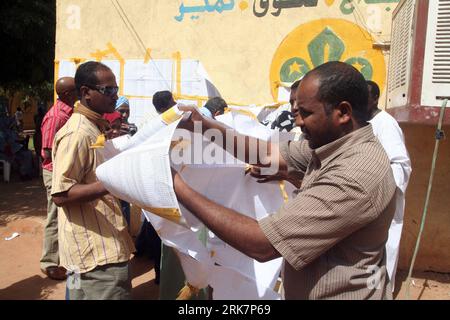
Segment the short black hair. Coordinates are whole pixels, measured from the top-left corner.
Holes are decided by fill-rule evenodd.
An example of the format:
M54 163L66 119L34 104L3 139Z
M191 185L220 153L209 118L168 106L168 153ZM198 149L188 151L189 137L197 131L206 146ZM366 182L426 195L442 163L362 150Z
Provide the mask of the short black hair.
M372 97L376 99L379 98L380 94L380 89L378 85L373 81L368 80L367 82L366 80L367 85L370 87L370 91L372 95Z
M173 96L171 92L169 91L157 91L153 96L152 101L155 108L159 113L163 111L164 111L170 107L171 100L173 100Z
M299 87L301 80L300 78L299 80L297 80L292 84L290 88L291 90L295 90Z
M317 95L318 100L325 104L325 109L328 114L341 102L346 101L351 104L354 118L362 125L366 123L369 119L367 112L368 98L368 87L364 76L354 67L346 63L337 61L333 61L321 65L309 72L305 77L318 76L320 83Z
M206 108L210 111L212 115L219 111L222 115L228 106L226 102L223 98L219 97L214 97L210 99L209 99L204 106Z
M105 70L112 71L109 67L100 62L93 61L89 61L80 65L77 69L74 77L75 81L75 85L78 97L81 98L81 90L80 90L82 86L92 86L98 84L98 80L96 72L100 70Z

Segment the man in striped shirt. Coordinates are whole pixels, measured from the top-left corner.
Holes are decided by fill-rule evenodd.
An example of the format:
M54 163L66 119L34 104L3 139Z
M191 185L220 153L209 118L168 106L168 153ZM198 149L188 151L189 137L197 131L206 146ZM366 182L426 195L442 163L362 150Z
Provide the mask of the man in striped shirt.
M368 91L365 79L353 66L340 62L329 62L314 69L304 77L297 91L297 106L300 114L296 117L296 124L301 127L304 139L283 143L278 146L253 138L240 136L235 132L227 132L227 128L214 120L206 119L192 107L179 108L193 113L184 124L184 128L193 130L194 121L201 121L204 130L215 129L222 133L223 140L215 134L215 142L248 163L252 159L258 159L254 165L275 167L289 173L300 173L304 179L294 198L282 206L277 213L258 221L215 203L211 201L188 186L177 173L173 171L174 187L179 201L220 238L248 256L263 262L282 256L284 260L283 279L284 295L286 299L393 299L386 270L386 257L385 246L389 228L395 209L395 183L388 157L373 133L367 114ZM242 145L240 139L245 139L244 150L240 149Z
M55 135L59 130L68 120L72 114L74 105L77 99L74 77L62 77L56 82L55 87L58 98L56 102L49 110L44 117L41 125L42 139L42 150L39 150L43 159L42 167L43 169L43 180L47 193L47 218L44 230L44 237L42 254L40 262L41 270L50 278L56 280L62 280L66 279L66 272L65 268L59 266L58 233L57 206L53 203L51 196L53 166L52 159L52 146Z
M118 88L114 74L106 65L91 61L78 66L75 77L75 84L80 101L75 104L74 112L70 119L58 132L55 137L53 147L54 170L53 170L51 195L58 208L59 248L61 264L68 270L67 291L69 300L130 299L131 289L131 281L128 266L129 259L134 248L119 201L111 195L97 179L95 172L97 167L104 162L103 154L97 151L101 146L102 137L108 124L101 116L106 113L111 113L115 110Z

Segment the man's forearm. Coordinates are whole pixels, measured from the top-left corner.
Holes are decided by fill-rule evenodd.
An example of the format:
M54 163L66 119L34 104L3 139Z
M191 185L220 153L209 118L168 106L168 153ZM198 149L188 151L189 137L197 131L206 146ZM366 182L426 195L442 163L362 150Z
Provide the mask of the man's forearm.
M100 181L94 183L88 184L76 184L66 192L61 193L51 196L55 204L60 207L70 205L79 204L92 201L101 197L109 193L108 192Z
M180 202L195 215L213 232L221 239L233 247L250 257L262 262L271 260L280 256L280 255L265 236L260 227L257 221L230 209L224 207L211 201L191 188L178 177L175 182L175 191Z
M215 130L219 131L222 138L220 141L213 141L236 158L246 163L263 167L267 167L276 165L278 167L283 167L283 162L278 153L278 148L274 147L271 142L240 134L235 130L215 120L203 117L201 124L201 128L203 136L209 130ZM195 131L195 127L188 130ZM196 126L200 124L199 120ZM213 135L217 139L217 135Z

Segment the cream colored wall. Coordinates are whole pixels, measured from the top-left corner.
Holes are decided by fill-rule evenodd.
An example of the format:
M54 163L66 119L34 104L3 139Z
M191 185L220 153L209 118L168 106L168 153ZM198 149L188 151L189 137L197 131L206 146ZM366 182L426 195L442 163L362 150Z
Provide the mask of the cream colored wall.
M375 80L384 88L387 63L383 51L371 49L373 42L389 41L391 16L397 0L375 0L354 1L355 9L350 14L352 4L345 0L318 0L317 7L307 7L283 9L278 17L272 15L274 1L267 1L271 7L264 17L256 17L252 10L254 1L259 9L260 0L236 1L232 10L186 14L180 23L174 17L179 15L181 3L187 8L195 5L204 7L205 1L195 0L122 0L118 1L127 18L119 16L117 0L57 0L56 60L75 58L93 59L95 52L106 50L109 42L124 59L144 59L146 47L151 49L151 57L157 59L172 58L174 52L180 52L182 58L197 59L201 61L216 86L226 100L242 104L265 103L276 100L275 83L279 79L280 65L290 56L297 56L307 61L312 67L307 46L323 29L330 25L345 45L345 51L341 60L353 57L365 57L373 64ZM133 34L133 27L139 36L140 40ZM296 51L294 47L301 47L300 52ZM107 58L115 58L109 53ZM199 18L192 19L193 14Z
M450 139L445 139L440 142L438 155L427 217L414 270L445 272L450 272L450 214L449 203L450 185L449 181L450 173ZM406 195L405 216L400 249L399 268L408 269L411 263L421 222L429 180L432 160L435 143L435 126L411 124L400 124L405 135L406 145L410 155L413 169ZM450 129L448 125L441 128L448 134Z

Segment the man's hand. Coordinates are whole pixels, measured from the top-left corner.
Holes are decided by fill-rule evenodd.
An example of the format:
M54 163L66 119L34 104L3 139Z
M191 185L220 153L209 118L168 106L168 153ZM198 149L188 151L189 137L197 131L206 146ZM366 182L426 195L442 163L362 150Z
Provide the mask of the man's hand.
M191 113L190 119L193 121L202 121L204 117L203 116L199 111L198 107L191 105L179 105L178 108L180 111L189 112Z
M178 128L182 128L190 131L193 132L194 128L194 122L203 122L204 118L202 114L201 114L196 106L191 106L179 105L178 108L181 111L185 112L186 114L181 121Z
M121 123L120 135L124 135L129 133L129 125L126 123Z
M256 178L258 183L266 183L272 181L280 181L287 180L288 178L287 174L283 172L278 172L277 174L271 175L265 175L261 173L261 168L260 168L256 166L252 166L246 171L246 175L248 172L252 177Z
M258 183L265 183L273 181L287 181L294 185L295 187L300 188L301 186L302 180L299 178L292 176L291 176L285 171L280 171L276 174L272 175L263 175L261 172L261 168L260 168L256 166L251 166L246 170L245 174L249 173L252 177L256 178Z

